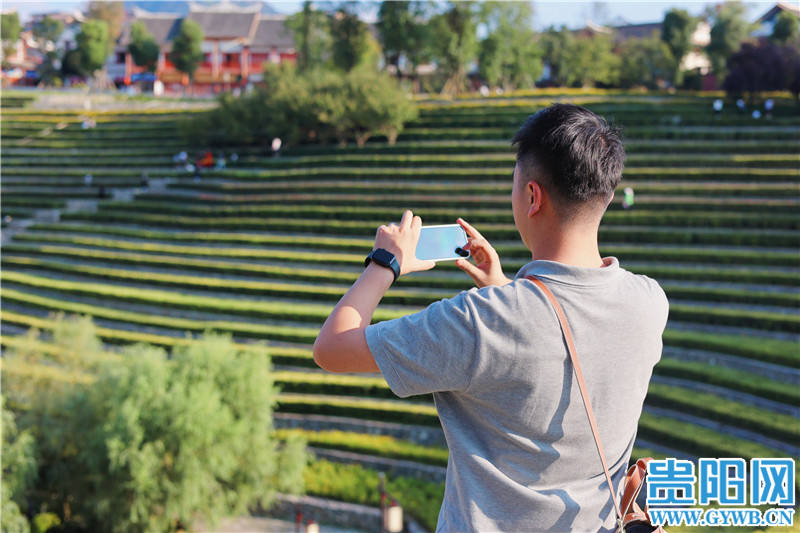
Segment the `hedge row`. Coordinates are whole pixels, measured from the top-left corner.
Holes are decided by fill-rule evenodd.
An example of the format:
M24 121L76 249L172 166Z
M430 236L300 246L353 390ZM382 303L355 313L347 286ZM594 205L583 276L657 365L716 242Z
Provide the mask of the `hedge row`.
M369 143L363 147L337 147L321 145L309 145L293 147L285 152L289 155L318 155L329 154L333 155L354 154L450 154L513 153L509 136L506 140L460 141L398 142L394 145L375 143ZM673 153L677 154L696 153L722 153L749 154L772 153L795 153L795 142L776 140L729 140L717 141L708 139L687 141L670 139L654 140L646 140L624 139L626 153Z
M459 192L455 195L408 194L403 196L382 194L350 194L337 192L316 194L312 192L287 193L276 191L272 193L253 195L244 195L240 198L208 195L200 193L190 199L193 208L218 209L247 209L278 204L306 206L315 202L329 207L338 206L348 209L355 204L380 205L384 208L393 207L399 209L449 208L463 210L481 208L510 209L509 195L466 195ZM726 198L703 197L699 198L682 194L678 197L649 196L640 190L636 197L637 209L667 211L700 211L712 213L727 211L742 213L796 213L800 208L800 201L784 198L776 199ZM137 195L137 202L146 201L149 206L159 205L169 208L188 199L185 195L155 194L146 193ZM609 212L620 212L624 194L619 190L612 201Z
M746 440L723 434L697 425L643 412L639 420L637 437L653 442L657 442L664 445L698 457L740 457L747 460L759 457L787 457L786 453Z
M380 505L379 476L377 471L367 469L358 464L346 464L317 460L308 465L305 474L305 487L307 494L320 497L376 507ZM428 531L435 531L440 508L444 494L444 484L425 481L414 478L398 476L389 476L386 480L386 491L401 504L405 512L416 518Z
M311 194L323 188L326 194L370 194L387 196L402 186L387 182L378 182L343 180L337 182L306 180L301 181L229 182L214 182L180 179L176 182L169 184L168 188L190 189L199 193L191 200L196 204L230 202L234 203L268 201L276 196L285 196L289 194ZM622 181L618 187L618 191L627 186L634 186L637 195L663 195L702 196L717 195L739 197L743 196L752 201L762 197L779 197L782 201L792 197L796 191L796 186L786 183L723 183L661 182L656 181L633 183ZM403 183L402 188L409 195L429 195L436 194L449 197L455 202L473 195L506 195L507 199L511 191L511 180L492 181L479 184L474 182L444 183L429 183L419 182ZM147 193L144 197L150 199L183 201L187 198L167 191L163 193ZM455 186L459 194L453 195Z
M394 459L407 460L430 465L446 467L449 453L447 448L420 445L389 436L356 433L335 430L317 431L312 431L297 429L284 429L276 431L278 438L284 439L290 435L300 435L304 437L309 446L341 450Z
M306 322L319 325L326 319L332 306L294 303L287 309L286 302L249 300L194 295L175 292L96 283L66 281L6 270L2 274L8 288L8 283L63 293L99 298L109 298L119 302L140 303L200 312L218 312L254 319L267 319L290 320L302 323ZM673 302L670 307L670 316L672 320L702 324L710 324L795 333L800 331L800 316L783 313L720 308L697 305L687 305ZM396 318L419 309L412 307L406 309L377 309L371 322ZM774 357L773 362L793 367L800 367L800 354L785 353Z
M793 406L800 405L800 390L794 385L778 381L750 373L728 368L723 366L662 357L652 372L656 375L689 380L725 388L745 393L754 396ZM669 345L669 340L665 339L665 345Z
M9 257L2 257L2 265L51 272L64 272L98 279L144 283L155 286L215 291L252 296L272 296L280 298L294 298L337 302L349 288L347 284L335 286L303 283L290 283L179 275L166 273L124 269L42 260L33 258ZM769 291L740 290L729 288L690 287L662 282L662 287L669 298L710 302L726 302L744 304L782 306L794 309L800 306L800 294ZM381 301L387 304L397 304L426 306L435 301L453 296L452 290L438 290L429 288L423 291L389 289ZM468 280L460 280L459 289L468 288Z
M96 148L116 149L123 150L129 148L135 149L148 148L155 148L164 149L168 147L174 150L174 154L186 148L186 143L181 140L162 139L154 140L120 140L99 138L78 140L56 140L49 138L39 138L35 137L29 142L22 142L24 139L7 139L3 140L3 147L9 146L14 147L22 146L32 148L38 148L47 149L51 148L72 149Z
M782 457L786 454L753 442L723 434L692 424L643 412L640 418L637 436L696 456L709 457ZM385 400L358 400L333 396L320 396L283 393L279 395L277 412L285 412L337 416L347 416L366 419L435 426L441 425L434 407L424 406Z
M171 352L174 346L186 344L195 341L191 335L185 337L162 335L122 329L107 328L96 325L95 330L97 334L105 343L113 345L124 345L142 342L160 346ZM280 346L266 346L261 340L251 343L235 343L238 349L243 350L248 349L262 352L270 357L273 364L300 364L313 368L318 368L309 349ZM0 313L3 322L29 328L36 328L40 330L52 331L55 321L5 310ZM17 340L20 336L12 336L4 335L0 340L1 345L8 346L19 344Z
M328 169L322 168L301 168L262 170L239 169L211 170L204 171L204 177L261 181L266 180L295 178L321 180L329 179L333 180L363 178L373 181L380 180L440 181L444 180L483 181L490 179L506 181L510 184L512 166L498 169L486 168L473 169L467 168L425 168L421 169L389 168L341 167ZM769 180L775 182L798 182L798 175L794 168L706 168L689 167L683 168L661 167L626 167L623 176L625 180L647 180L680 179L697 182ZM3 171L8 175L23 176L83 177L86 172L82 169L66 169L59 167L44 167L6 166ZM107 176L123 177L140 176L141 169L104 168L93 169ZM184 169L163 168L158 170L159 177L179 177L188 175Z
M163 203L138 200L134 202L104 202L100 207L118 214L128 213L134 222L141 212L189 217L227 218L231 219L251 217L323 218L327 221L369 220L388 221L398 217L399 209L384 207L359 207L348 205L339 206L302 204L298 205L267 204L226 206L168 205ZM702 212L676 210L666 211L643 208L629 211L609 209L603 217L603 225L644 225L648 226L681 225L696 225L705 227L795 229L800 228L800 216L796 210L792 213L729 213L706 210ZM505 209L478 209L430 208L416 211L426 221L433 223L443 223L452 221L463 215L473 223L513 223L513 218L507 206Z
M768 139L785 140L800 140L800 132L793 128L781 129L767 127L751 128L745 129L740 127L722 128L704 128L693 126L685 127L632 127L624 129L626 137L632 139L674 139L687 140L691 139L706 140L764 140ZM511 139L516 132L517 128L490 127L474 128L424 128L408 127L397 138L401 141L447 140L500 139ZM384 139L376 137L376 143Z
M767 437L795 445L800 442L800 419L721 398L715 395L651 382L644 405L647 405L674 410L732 426L744 428Z
M137 225L160 225L177 229L218 230L251 230L325 234L330 235L373 235L381 222L353 221L328 221L321 225L318 220L275 218L234 218L182 217L166 215L144 214L133 217L129 214L105 212L89 213L74 212L61 214L62 220L131 224L134 220ZM668 228L612 226L602 225L598 234L601 240L631 243L647 243L740 245L766 247L800 247L800 234L789 231L735 229L695 227L686 228L676 227ZM489 240L518 239L518 230L511 224L484 224L481 233ZM454 223L455 218L443 222Z
M252 167L277 169L303 167L317 168L326 167L364 167L399 168L426 167L461 168L509 168L514 166L514 157L512 153L487 154L431 155L354 155L282 157L278 158L254 155L243 155L231 168ZM694 156L657 154L629 154L625 161L628 167L642 166L687 167L697 167L702 164L717 167L798 168L800 157L791 154L762 154L746 156L738 154L699 154ZM4 163L9 166L98 166L102 165L121 166L171 166L173 153L164 152L135 157L128 153L112 155L90 155L82 151L78 154L7 154ZM228 156L233 150L227 150Z
M755 358L761 361L800 369L800 352L797 351L797 342L738 334L726 334L668 329L664 330L663 339L665 345L723 353L746 358ZM670 316L674 316L672 310L674 306L670 305Z
M707 419L760 432L766 436L790 443L800 442L800 420L793 417L750 406L714 395L678 387L651 383L645 401L645 405L667 408L687 413ZM282 392L293 393L347 396L375 399L390 399L395 398L384 379L380 378L335 375L285 371L275 373L275 381L280 384ZM432 402L430 395L415 397Z
M165 232L105 226L59 226L40 223L32 226L32 231L21 234L15 240L67 244L122 249L135 251L228 257L275 259L312 262L329 261L350 263L354 266L362 264L358 255L326 255L317 259L312 253L326 250L364 254L370 250L374 241L369 239L331 237L312 235L267 235L240 233ZM660 261L720 264L793 267L797 265L796 253L789 251L783 252L685 247L655 247L647 250L635 245L609 244L600 247L601 254L617 256L624 262L643 261L653 262ZM657 277L674 275L703 280L706 272L722 281L734 279L753 281L769 281L764 275L774 276L779 284L797 284L800 276L787 272L759 270L691 268L646 264L641 266L651 272L662 272ZM509 270L527 263L530 252L521 244L496 243L495 247L505 268ZM139 239L146 242L91 236L38 232L47 229L93 233ZM457 270L452 262L440 262L436 268L440 270ZM222 243L260 247L256 250L233 247L220 247ZM297 251L263 249L264 246L296 247ZM212 248L182 243L198 243L217 244ZM25 251L31 248L17 248Z
M319 329L312 328L279 326L217 320L197 320L118 310L112 308L66 301L59 299L44 297L10 288L6 285L2 292L3 299L23 306L53 311L62 311L66 313L88 314L98 319L116 321L125 324L136 324L142 326L155 326L180 331L202 332L209 329L224 333L230 333L241 338L295 342L312 344L316 338Z

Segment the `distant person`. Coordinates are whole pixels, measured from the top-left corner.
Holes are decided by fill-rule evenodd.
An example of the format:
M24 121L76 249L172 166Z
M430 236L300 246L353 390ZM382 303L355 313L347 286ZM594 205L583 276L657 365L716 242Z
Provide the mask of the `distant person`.
M188 161L188 155L186 151L181 151L172 158L177 166L185 166Z
M224 170L226 167L226 160L223 152L220 152L217 157L215 168L217 170Z
M764 106L765 110L766 118L772 118L772 113L774 106L774 102L772 98L770 98L765 101Z
M752 118L754 119L758 119L761 117L761 113L760 110L757 109L752 112Z
M140 184L143 187L149 187L149 176L147 171L142 171L141 177Z
M746 107L745 103L743 99L739 98L736 102L737 109L738 109L740 113L745 113L746 111Z
M314 361L330 372L381 372L393 393L402 398L431 394L450 449L443 496L436 532L503 532L562 531L611 533L615 530L616 504L637 434L637 427L654 365L660 360L669 304L662 287L652 278L623 269L617 257L601 255L597 231L622 175L625 150L618 132L590 110L570 104L555 104L529 116L511 141L517 150L510 195L514 224L531 258L511 279L504 274L500 257L489 241L463 219L457 220L470 238L466 245L476 263L459 258L455 264L472 278L477 286L434 302L419 312L371 324L377 305L398 277L434 268L436 263L415 258L423 220L406 209L399 222L380 226L362 273L333 309L320 330L313 347ZM609 481L600 460L561 328L545 288L560 302L574 335L574 342L605 450Z
M277 137L273 139L271 146L272 152L272 156L276 158L279 154L282 144L282 143L281 139Z
M238 162L239 158L239 157L238 153L233 153L232 155L231 153L230 159L232 164L236 164Z
M634 190L630 187L624 187L624 197L622 203L622 207L627 210L633 207L635 201L634 198Z
M204 168L209 168L213 167L214 163L214 158L212 153L210 150L206 150L198 161L197 166Z
M490 95L490 91L489 87L485 85L481 85L480 90L480 94L484 97L489 97Z
M721 114L723 107L723 100L718 98L714 100L713 105L714 114L716 118L719 118Z
M106 195L107 195L105 186L101 185L100 185L98 189L97 197L101 199L106 197Z
M93 179L93 175L91 174L85 174L84 179L84 183L86 187L91 186Z

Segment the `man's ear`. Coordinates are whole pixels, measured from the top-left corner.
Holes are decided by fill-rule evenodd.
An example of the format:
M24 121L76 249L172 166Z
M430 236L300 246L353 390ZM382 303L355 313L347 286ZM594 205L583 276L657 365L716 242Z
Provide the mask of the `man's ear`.
M540 211L543 199L543 190L540 184L532 180L526 184L525 192L529 203L529 207L527 215L530 218Z

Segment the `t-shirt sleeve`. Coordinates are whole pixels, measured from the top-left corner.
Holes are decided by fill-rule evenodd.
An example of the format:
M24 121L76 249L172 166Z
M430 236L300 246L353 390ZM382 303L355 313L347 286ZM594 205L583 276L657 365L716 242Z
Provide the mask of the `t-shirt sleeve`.
M476 344L475 310L470 301L470 291L463 291L454 297L434 302L422 311L395 319L381 322L367 326L365 333L368 346L376 362L392 391L401 398L438 391L461 391L468 387L474 367Z

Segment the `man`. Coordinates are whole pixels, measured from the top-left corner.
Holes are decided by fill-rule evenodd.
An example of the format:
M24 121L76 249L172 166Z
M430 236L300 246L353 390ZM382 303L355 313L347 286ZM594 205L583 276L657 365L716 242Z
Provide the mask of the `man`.
M513 140L517 153L511 202L516 227L533 258L510 280L503 273L496 250L466 221L458 219L469 235L468 247L476 264L459 258L457 265L472 277L478 287L429 305L424 311L369 326L375 307L394 279L394 271L373 260L327 318L314 345L314 358L321 367L334 372L381 372L394 393L402 397L432 392L450 451L444 497L436 531L613 531L616 516L557 317L549 300L525 275L538 275L559 300L570 325L615 489L619 496L653 366L660 358L669 302L656 281L621 269L617 258L600 256L597 239L599 223L621 178L625 151L617 132L589 110L575 105L555 104L528 118ZM433 268L434 262L415 259L414 252L421 228L421 219L406 210L400 223L379 227L374 245L395 256L400 275Z

